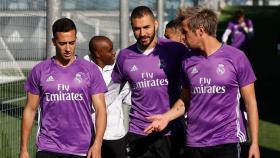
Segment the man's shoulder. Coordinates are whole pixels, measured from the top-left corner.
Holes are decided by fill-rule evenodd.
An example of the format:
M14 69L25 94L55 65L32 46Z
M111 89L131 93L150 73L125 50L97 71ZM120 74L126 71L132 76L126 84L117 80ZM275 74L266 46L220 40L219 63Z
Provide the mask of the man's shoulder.
M165 50L170 51L172 51L173 55L175 52L180 53L185 53L189 51L187 47L181 43L177 42L164 38L159 38L158 44Z
M45 68L50 66L52 62L52 58L48 58L48 59L42 61L37 64L32 68L35 69L47 69Z
M250 19L245 19L245 23L250 26L254 25L253 24L253 21Z
M163 46L168 46L172 47L176 45L183 45L181 43L173 41L169 39L161 37L161 38L158 39L158 45Z
M128 48L121 49L119 53L118 54L118 58L125 58L130 55L133 54L137 53L137 48L136 44L134 44L127 47Z
M224 44L223 49L224 54L228 57L232 59L237 61L241 59L239 58L244 58L246 56L244 52L230 45Z
M86 60L82 58L78 58L76 59L79 66L80 65L82 67L86 69L92 69L92 67L97 68L98 66L93 62Z
M89 54L88 54L84 56L83 57L84 60L91 61L91 58Z
M245 21L248 22L252 22L252 19L246 18Z

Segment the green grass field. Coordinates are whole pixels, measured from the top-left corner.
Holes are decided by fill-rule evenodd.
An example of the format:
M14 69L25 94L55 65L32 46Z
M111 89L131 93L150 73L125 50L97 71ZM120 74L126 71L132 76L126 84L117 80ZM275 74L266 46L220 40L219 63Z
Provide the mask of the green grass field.
M20 146L20 134L21 122L21 118L13 116L9 114L4 114L2 111L0 114L0 121L1 119L0 126L0 152L1 158L14 158L18 157ZM36 149L35 145L35 141L37 128L37 124L35 123L34 127L31 134L31 137L28 148L30 153L31 158L33 157L34 158L35 156Z
M0 84L0 140L0 158L14 158L18 157L19 150L20 146L20 135L21 121L22 111L25 101L24 99L17 100L20 98L25 97L25 93L23 87L25 81L21 80L21 81L7 83L5 84ZM35 139L37 127L36 123L33 128L29 145L29 149L31 157L35 157L35 153L36 149L35 144ZM29 71L30 70L23 70L23 74L24 73L26 77Z

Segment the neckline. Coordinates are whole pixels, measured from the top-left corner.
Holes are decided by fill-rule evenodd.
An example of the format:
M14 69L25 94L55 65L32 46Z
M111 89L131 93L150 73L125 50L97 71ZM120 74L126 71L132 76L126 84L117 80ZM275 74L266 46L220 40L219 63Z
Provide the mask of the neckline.
M74 62L67 66L62 66L56 63L55 58L55 56L52 57L51 60L53 64L57 67L58 67L62 69L66 69L70 67L71 67L71 66L76 64L78 57L77 59L77 55L75 55L75 60L73 61Z
M221 53L224 46L224 43L222 43L220 47L218 49L208 56L207 55L203 57L207 58L211 58L212 56L216 56L216 53L217 55L220 51Z
M143 51L139 48L137 43L135 43L135 47L137 54L139 54L143 56L149 56L153 54L154 54L154 53L157 48L159 44L159 40L157 40L155 47L151 48L148 50ZM150 53L148 54L144 54L145 51L150 51Z

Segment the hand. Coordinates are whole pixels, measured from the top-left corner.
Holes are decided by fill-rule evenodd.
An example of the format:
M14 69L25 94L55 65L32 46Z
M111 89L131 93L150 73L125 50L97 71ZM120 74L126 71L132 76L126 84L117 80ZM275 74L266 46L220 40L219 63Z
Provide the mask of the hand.
M87 158L101 158L101 145L100 147L97 145L93 144L89 150L87 156Z
M249 151L249 155L248 158L260 158L260 153L258 144L251 144Z
M29 153L26 151L20 151L19 158L30 158Z
M246 23L244 22L243 22L239 25L244 28L245 26L246 28Z
M247 27L245 22L242 22L240 25L247 34L248 31L248 27Z
M152 115L154 116L146 117L146 119L147 119L152 122L151 123L148 127L147 126L144 130L145 133L149 134L153 132L157 132L161 131L167 126L169 121L163 116L165 115Z

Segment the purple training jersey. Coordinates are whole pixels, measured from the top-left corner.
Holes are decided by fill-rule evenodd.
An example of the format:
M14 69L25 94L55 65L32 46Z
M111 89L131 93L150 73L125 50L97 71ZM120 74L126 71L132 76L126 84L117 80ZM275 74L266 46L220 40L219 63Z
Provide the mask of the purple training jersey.
M40 96L40 127L37 139L38 150L43 150L61 153L85 155L88 151L93 139L94 129L91 114L91 96L99 93L103 93L107 90L105 83L99 70L96 65L87 61L77 58L69 67L62 67L56 64L54 58L51 58L36 65L32 70L25 84L25 90L33 94Z
M121 51L118 56L117 61L112 74L112 78L114 82L124 83L124 82L128 81L132 90L132 105L129 116L130 116L129 131L130 132L142 135L147 135L143 132L150 122L146 118L146 117L157 114L166 113L178 98L180 93L180 65L184 53L188 51L184 45L165 39L160 39L152 52L148 55L144 55L137 49L137 45L135 44ZM167 129L164 133L169 131Z
M232 37L231 46L238 48L242 48L246 46L247 42L248 42L247 33L244 32L244 30L238 22L234 20L235 21L230 21L228 24L227 29L231 30L232 31L232 35L231 35ZM249 30L253 29L253 25L251 20L250 19L246 19L245 22L246 26Z
M224 43L221 48L211 55L206 57L196 52L191 53L191 55L184 59L182 63L184 77L186 80L186 86L190 88L191 94L191 98L187 114L186 146L195 147L203 147L212 146L229 143L244 142L246 139L245 126L242 119L239 104L240 96L239 89L254 82L256 78L249 62L244 53L237 49Z

